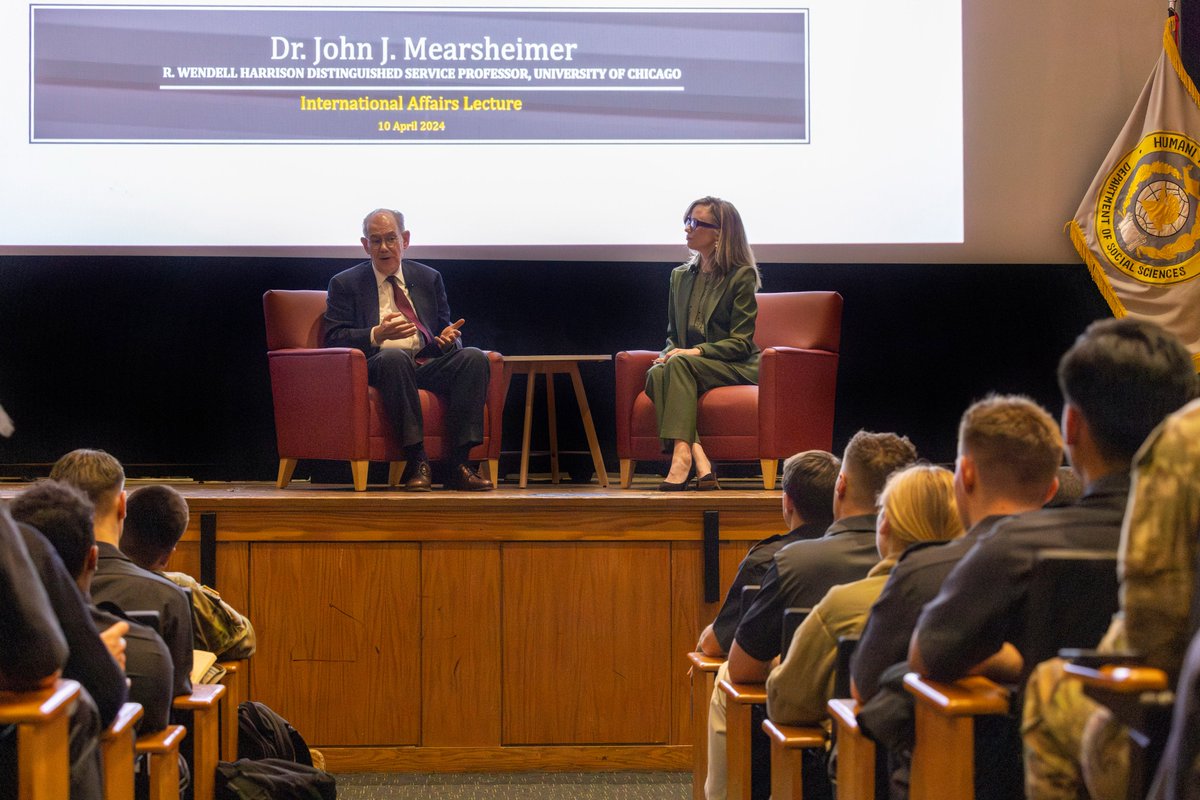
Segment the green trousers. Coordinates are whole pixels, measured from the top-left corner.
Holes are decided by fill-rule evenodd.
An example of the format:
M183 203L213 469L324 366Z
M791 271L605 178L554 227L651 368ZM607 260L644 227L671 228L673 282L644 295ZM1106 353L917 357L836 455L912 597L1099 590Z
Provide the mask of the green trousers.
M675 440L697 442L697 400L705 391L720 386L753 384L756 370L743 363L723 361L702 356L680 355L671 358L664 363L653 365L647 373L645 390L655 406L659 436L663 441L663 451L669 454Z

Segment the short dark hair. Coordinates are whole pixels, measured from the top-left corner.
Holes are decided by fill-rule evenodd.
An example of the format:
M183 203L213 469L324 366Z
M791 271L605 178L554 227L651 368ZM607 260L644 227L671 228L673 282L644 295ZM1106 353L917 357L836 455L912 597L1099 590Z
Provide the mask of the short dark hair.
M879 433L860 430L850 440L845 449L842 461L842 471L852 478L848 490L854 500L864 505L877 505L879 496L892 472L916 462L918 455L916 448L908 438L894 433Z
M124 485L125 475L120 462L114 457L103 450L93 449L76 449L63 456L53 465L49 477L54 480L68 483L82 490L88 497L94 506L103 509L113 503Z
M178 491L166 485L148 485L135 490L129 495L126 506L126 518L120 541L121 550L134 562L144 567L155 563L170 554L185 531L189 520L189 513L186 501Z
M81 490L68 483L52 480L42 480L33 484L12 499L8 507L15 521L26 523L37 529L53 546L71 576L76 579L83 573L89 552L95 544L93 521L94 505Z
M1062 461L1062 441L1058 426L1047 411L1027 397L1015 395L992 395L969 406L963 415L959 427L959 453L969 453L976 464L981 484L987 489L1003 496L1041 505Z
M798 453L790 457L784 462L782 488L805 523L830 525L833 521L832 498L841 464L840 459L827 451L811 450Z
M1108 459L1130 461L1152 430L1167 416L1191 400L1197 393L1197 374L1190 354L1180 340L1153 322L1125 317L1094 322L1080 335L1058 363L1058 383L1066 402L1078 408L1086 420L1102 456Z

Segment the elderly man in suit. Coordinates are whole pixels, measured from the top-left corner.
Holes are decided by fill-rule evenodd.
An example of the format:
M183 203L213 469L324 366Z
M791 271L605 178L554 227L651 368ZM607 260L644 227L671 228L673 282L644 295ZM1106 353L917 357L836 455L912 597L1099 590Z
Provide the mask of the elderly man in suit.
M491 490L491 483L479 476L467 461L470 449L483 441L483 410L490 370L484 352L462 346L460 329L464 320L452 321L440 273L419 262L402 259L410 238L402 212L378 208L364 217L361 244L371 259L333 276L328 287L325 338L326 347L356 347L367 355L368 382L379 389L388 416L404 449L407 466L401 481L407 491L428 491L431 487L431 473L424 445L423 418L417 389L425 389L440 395L446 406L446 428L451 447L448 487L465 491Z

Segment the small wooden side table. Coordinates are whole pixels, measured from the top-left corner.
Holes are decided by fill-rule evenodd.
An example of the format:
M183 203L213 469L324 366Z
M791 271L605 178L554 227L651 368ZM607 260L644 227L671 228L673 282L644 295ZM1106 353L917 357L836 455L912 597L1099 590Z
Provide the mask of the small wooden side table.
M556 413L553 374L569 374L574 389L596 474L601 487L607 488L609 484L591 414L578 368L579 363L612 361L611 355L503 355L505 385L507 386L512 374L526 374L528 378L525 402L521 454L519 488L527 488L534 390L537 375L545 375L552 483L558 484L560 479L558 457Z

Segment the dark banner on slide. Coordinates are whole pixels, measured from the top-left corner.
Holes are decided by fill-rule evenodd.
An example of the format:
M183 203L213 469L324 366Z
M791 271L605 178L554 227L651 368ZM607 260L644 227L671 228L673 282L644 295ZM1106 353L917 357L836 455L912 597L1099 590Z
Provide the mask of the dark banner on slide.
M808 15L804 9L662 10L338 9L166 7L72 7L31 6L31 142L644 142L691 141L808 142Z

